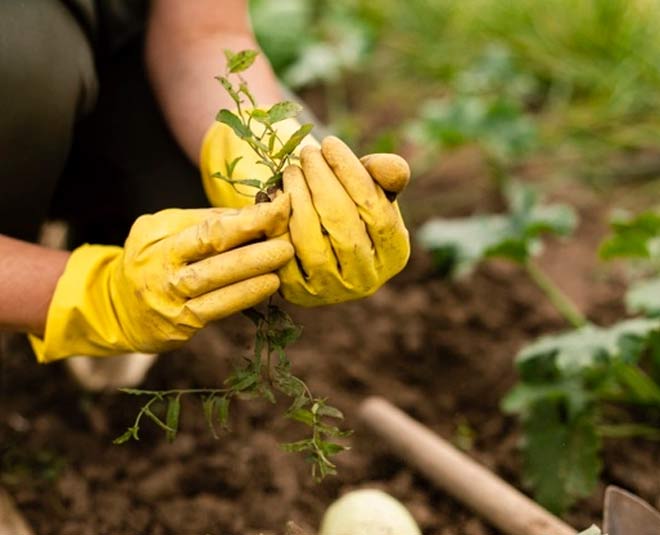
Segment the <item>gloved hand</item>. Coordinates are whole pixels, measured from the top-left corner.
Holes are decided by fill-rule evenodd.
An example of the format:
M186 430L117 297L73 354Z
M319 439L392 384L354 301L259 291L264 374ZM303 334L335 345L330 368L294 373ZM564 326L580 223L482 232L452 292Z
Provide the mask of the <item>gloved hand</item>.
M297 262L291 262L279 271L282 295L292 303L309 306L337 303L370 295L405 266L410 252L408 233L396 204L389 201L388 197L404 188L410 177L409 167L403 159L395 155L381 154L365 156L361 162L344 143L334 137L324 139L322 147L309 135L301 145L301 166L290 166L284 173L284 191L290 192L293 212L290 224L290 239L296 250ZM258 164L252 149L223 124L217 123L208 132L203 143L200 159L200 166L207 197L216 206L245 206L254 202L255 189L245 186L234 186L211 176L217 171L225 169L226 163L242 156L234 172L234 179L256 178L264 182L271 175L266 167ZM276 124L282 140L288 138L300 125L292 119Z
M169 350L181 345L207 323L255 305L277 291L280 282L274 271L293 258L293 248L286 240L274 239L286 232L290 208L289 195L282 195L271 203L264 203L241 209L171 209L140 217L134 224L123 247L84 245L73 252L58 283L49 308L44 338L30 337L39 362L47 362L75 355L105 356L134 351L152 353Z
M344 143L334 136L323 139L321 148L305 147L301 153L301 166L292 165L285 170L283 182L284 191L290 194L292 211L289 223L289 237L295 249L297 261L291 261L278 271L281 281L280 293L289 301L306 307L346 301L367 296L373 293L406 265L410 252L409 237L396 202L390 202L391 193L397 193L405 187L410 175L408 166L402 158L388 154L377 154L366 156L360 161ZM388 194L374 179L388 190Z

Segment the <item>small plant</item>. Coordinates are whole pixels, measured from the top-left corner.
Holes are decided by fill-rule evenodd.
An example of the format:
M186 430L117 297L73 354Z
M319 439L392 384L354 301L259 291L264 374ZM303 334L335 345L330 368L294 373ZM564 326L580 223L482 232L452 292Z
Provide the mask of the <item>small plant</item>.
M520 351L516 359L520 380L502 401L502 410L521 416L524 438L525 476L538 501L553 511L560 512L593 491L602 467L601 454L603 437L637 437L660 439L657 423L660 413L660 319L648 318L628 319L606 328L593 325L532 259L541 247L539 239L543 233L569 235L575 223L575 216L569 207L561 205L543 205L530 188L510 184L508 189L509 213L456 220L432 220L422 227L419 236L422 245L430 250L443 273L467 273L479 262L495 257L508 259L522 266L573 329L567 332L542 337ZM614 226L615 234L602 245L600 254L605 257L632 256L654 260L655 245L660 237L660 218L645 215ZM656 310L660 297L658 293L640 295L634 288L627 299L634 312Z
M225 380L223 387L162 390L121 389L125 393L149 398L138 413L133 424L113 442L120 444L132 439L139 440L139 432L144 419L150 420L165 432L168 440L174 440L179 427L182 396L199 396L204 415L213 436L218 438L218 431L229 430L230 406L237 399L263 399L275 404L278 393L292 400L285 414L287 418L310 427L311 436L295 442L282 444L283 450L303 453L312 464L312 475L318 481L337 472L331 457L348 448L333 441L351 434L328 422L343 419L342 413L323 399L314 396L302 380L291 373L291 364L286 354L286 347L298 339L302 330L283 310L269 302L263 311L252 308L243 312L255 325L256 330L253 354ZM312 129L312 124L303 125L287 140L281 140L273 125L282 120L296 116L302 107L292 102L279 102L266 111L259 108L240 73L250 67L257 55L256 51L247 50L237 53L226 51L227 73L216 78L236 104L236 112L222 108L217 116L217 120L227 125L252 148L261 163L271 171L271 176L265 181L254 179L234 180L232 176L239 158L225 164L225 172L216 172L214 176L235 186L239 184L256 189L255 202L270 202L270 196L281 184L283 170L290 161L294 150ZM234 85L228 78L233 74L239 78L238 85ZM245 109L244 97L248 102L251 109Z
M239 74L252 65L257 55L256 51L246 50L238 53L225 51L227 62L227 70L224 76L216 76L217 79L236 105L236 112L226 109L221 109L216 116L216 120L230 127L236 135L250 146L259 159L258 163L267 167L272 175L265 181L254 179L233 179L233 173L241 157L225 163L225 171L213 173L213 177L226 181L235 188L238 184L258 189L256 195L239 192L255 198L256 202L267 201L267 195L275 189L280 188L284 169L293 158L293 152L314 127L311 123L303 124L288 140L282 141L274 127L276 123L295 117L302 111L302 107L295 102L287 101L276 103L267 110L260 109L247 84ZM229 77L233 74L238 78L238 85L233 84ZM246 110L245 97L249 106Z

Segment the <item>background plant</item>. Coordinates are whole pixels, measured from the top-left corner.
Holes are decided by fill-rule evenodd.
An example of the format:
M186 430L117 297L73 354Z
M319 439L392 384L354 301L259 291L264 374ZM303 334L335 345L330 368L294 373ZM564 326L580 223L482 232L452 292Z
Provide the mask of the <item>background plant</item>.
M520 265L572 327L571 331L542 337L520 351L515 359L520 380L501 402L503 410L520 416L523 427L524 474L538 501L553 511L561 512L594 490L602 465L601 456L602 442L605 437L640 437L660 440L660 320L653 318L626 319L605 328L591 323L533 260L540 250L540 236L547 233L568 236L575 224L575 216L568 206L542 204L537 194L528 187L512 183L507 186L509 213L452 220L434 219L423 225L418 234L419 242L431 252L442 274L467 274L479 263L489 258L503 258ZM656 214L643 214L625 221L618 220L613 223L614 234L603 243L600 254L604 257L633 257L657 264L656 248L660 237L660 220ZM656 280L632 287L627 299L631 312L655 314L660 297L660 287ZM648 284L653 284L656 291L650 292Z
M331 91L333 121L356 141L374 145L376 149L394 150L411 141L420 149L450 151L457 147L454 139L448 146L445 134L411 138L407 119L415 125L430 122L431 135L437 128L438 115L449 114L453 125L472 143L475 115L498 116L503 139L519 138L513 164L523 158L551 159L554 174L571 173L602 187L613 181L659 175L660 159L655 148L660 128L657 94L660 89L660 68L656 60L660 52L660 3L656 0L565 0L500 2L496 0L424 0L367 2L288 0L283 2L251 1L258 38L284 80L301 87L289 73L296 69L311 74L303 85L339 89ZM380 121L377 135L359 125L370 124L366 114L386 101L395 112ZM356 50L349 62L338 50ZM487 145L492 149L493 135L486 135ZM318 46L327 51L321 55L314 52ZM325 73L316 76L312 64ZM332 68L333 62L341 62L342 68Z
M278 394L290 399L290 405L283 416L309 427L310 437L281 445L288 452L302 453L312 465L312 475L317 481L337 472L331 457L348 448L335 440L350 435L331 423L343 419L343 414L324 399L313 395L305 383L291 372L291 364L286 354L286 347L300 336L302 328L294 323L286 312L269 302L262 310L252 308L243 312L254 324L256 331L252 357L243 357L243 364L235 369L219 388L195 388L162 390L122 389L124 393L149 398L137 414L132 425L113 442L120 444L132 439L139 440L139 432L144 420L149 420L163 430L168 440L174 440L180 425L181 399L185 396L198 396L208 426L214 437L230 428L230 408L236 400L262 399L274 404ZM213 176L234 186L239 185L255 188L255 202L270 202L269 193L281 186L283 168L290 162L294 150L312 129L312 124L303 124L289 139L281 139L273 125L283 120L296 116L302 108L298 104L286 101L275 104L267 110L260 109L240 73L249 68L257 56L256 51L247 50L236 53L225 51L227 66L225 74L216 78L237 106L235 111L223 109L218 112L216 119L232 128L236 135L248 143L263 165L269 168L271 175L267 180L233 178L233 171L240 158L225 162L225 170L216 172ZM237 78L237 83L231 80L232 75Z

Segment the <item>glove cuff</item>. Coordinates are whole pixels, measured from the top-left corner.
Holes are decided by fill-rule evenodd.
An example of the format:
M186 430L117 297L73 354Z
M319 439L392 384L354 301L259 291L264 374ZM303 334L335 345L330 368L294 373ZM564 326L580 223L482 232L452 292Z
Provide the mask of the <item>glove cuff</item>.
M256 179L265 182L271 175L270 170L265 166L258 163L259 159L247 142L238 137L230 127L221 122L214 122L207 131L203 140L199 159L203 185L208 199L213 206L240 208L253 204L257 188L239 184L230 184L222 179L213 177L214 173L220 172L226 174L227 164L241 156L241 160L235 166L232 176L233 180ZM274 125L280 139L285 141L301 127L300 123L295 119L291 118L279 122ZM312 136L308 134L293 153L297 155L304 145L313 145L320 146L317 140Z
M130 345L122 334L121 327L111 300L110 291L112 270L120 259L123 251L121 247L93 245L84 245L73 251L57 284L48 311L44 338L31 335L29 339L38 361L43 364L75 355L100 356L108 356L130 351Z

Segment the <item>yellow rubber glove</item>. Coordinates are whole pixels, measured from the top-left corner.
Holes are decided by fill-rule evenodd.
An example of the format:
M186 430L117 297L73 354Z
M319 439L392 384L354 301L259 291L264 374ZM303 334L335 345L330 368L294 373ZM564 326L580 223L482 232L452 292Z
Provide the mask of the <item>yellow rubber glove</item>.
M123 247L84 245L73 252L58 283L49 308L44 338L30 337L39 362L47 362L74 355L107 356L125 352L162 352L180 346L208 322L227 316L254 305L276 292L279 286L278 276L273 272L293 258L293 249L287 241L276 238L286 231L290 210L289 195L282 195L273 202L255 205L242 209L171 209L140 217L133 226Z
M281 281L280 293L289 301L306 307L340 302L364 297L373 293L406 265L410 253L409 236L396 203L388 200L405 187L410 175L408 166L402 158L388 154L375 154L364 157L362 161L338 138L328 137L323 140L321 148L305 147L301 153L301 167L292 165L285 170L283 184L285 193L290 193L292 210L289 226L290 239L295 249L297 261L291 261L278 271ZM374 179L385 187L380 187Z
M302 168L293 166L284 171L284 190L291 192L293 213L290 228L290 238L296 250L297 262L292 262L279 272L282 282L281 293L290 302L305 306L313 306L342 302L370 295L404 267L410 254L409 237L397 205L387 200L406 187L410 177L410 170L404 159L392 154L371 154L359 160L345 144L335 137L324 138L322 146L309 135L299 147ZM242 157L234 171L233 179L255 178L265 182L270 176L269 170L259 163L251 148L226 125L216 122L205 135L200 156L200 166L206 195L214 206L242 207L254 203L255 187L229 184L212 176L214 172L225 170L227 162ZM276 124L281 139L286 139L300 127L294 118Z

